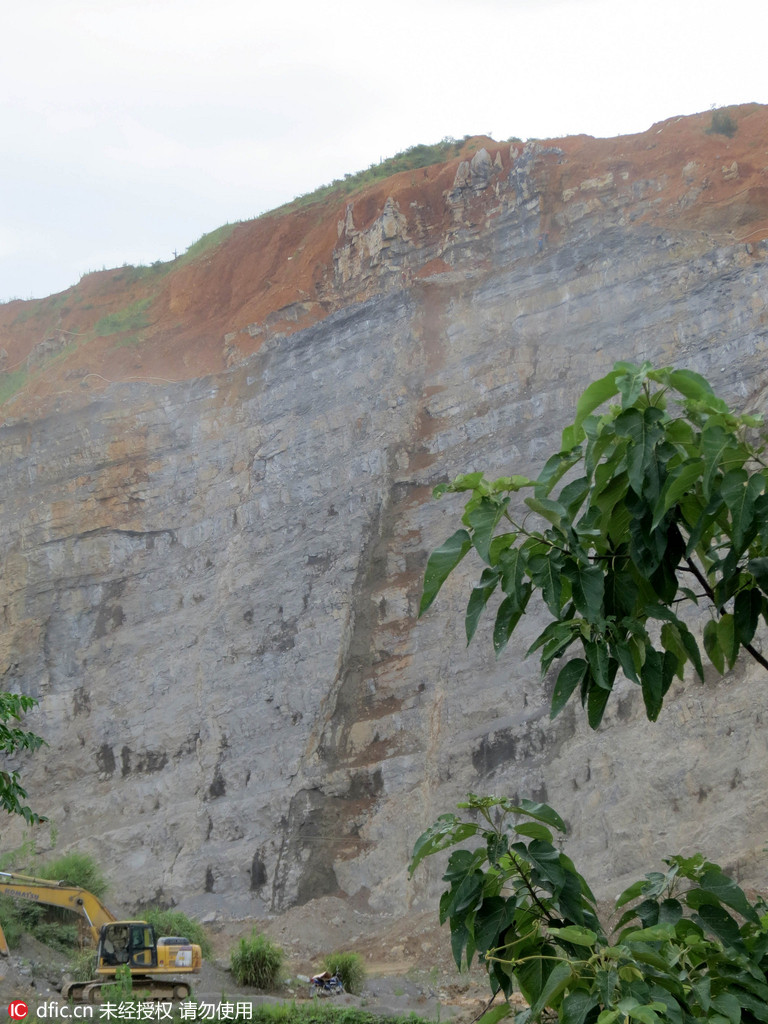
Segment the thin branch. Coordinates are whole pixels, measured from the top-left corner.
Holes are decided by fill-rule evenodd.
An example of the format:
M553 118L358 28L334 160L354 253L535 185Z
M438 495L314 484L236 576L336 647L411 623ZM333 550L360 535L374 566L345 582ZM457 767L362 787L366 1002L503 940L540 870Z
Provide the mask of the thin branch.
M707 597L711 600L717 611L721 617L726 610L722 607L718 607L715 601L713 591L708 582L699 569L690 557L687 557L686 562L690 570L703 588ZM768 660L750 643L743 643L742 645L747 652L752 656L755 661L768 671Z
M470 1024L474 1024L482 1018L488 1011L494 1002L499 990L497 990L492 996L488 1003L484 1005L479 1014L473 1018Z

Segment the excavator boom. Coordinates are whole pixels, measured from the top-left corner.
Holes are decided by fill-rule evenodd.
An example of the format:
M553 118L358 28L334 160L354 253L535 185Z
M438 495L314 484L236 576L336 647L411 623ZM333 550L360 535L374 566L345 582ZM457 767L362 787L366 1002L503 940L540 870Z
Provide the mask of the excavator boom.
M69 909L85 918L89 927L94 943L98 941L102 925L114 922L116 918L96 896L80 887L59 882L16 873L0 872L0 893L23 900ZM0 953L3 945L7 947L4 936L0 942Z

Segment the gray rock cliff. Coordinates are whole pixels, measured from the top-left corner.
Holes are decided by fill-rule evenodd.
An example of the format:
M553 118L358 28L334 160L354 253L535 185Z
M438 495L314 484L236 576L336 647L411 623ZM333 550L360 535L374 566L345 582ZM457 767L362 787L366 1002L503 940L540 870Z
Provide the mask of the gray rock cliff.
M264 918L323 895L339 896L355 908L395 916L428 907L441 869L423 867L416 883L407 880L408 854L421 830L471 790L534 796L554 804L570 824L570 852L603 896L658 865L664 855L701 849L749 884L764 886L763 851L768 820L764 795L768 736L762 672L745 664L723 677L676 685L657 725L645 721L639 692L625 683L598 733L591 733L575 707L548 721L550 686L522 656L538 627L531 621L501 659L493 661L487 623L466 650L462 614L472 570L450 582L424 620L416 617L426 555L457 527L458 500L430 498L433 485L466 470L533 473L554 447L583 387L621 358L692 367L742 409L762 410L768 381L768 249L682 224L663 227L643 219L662 185L605 173L564 194L552 182L562 156L554 145L516 150L511 167L488 153L460 166L441 215L447 226L439 238L419 233L419 213L389 200L367 227L357 228L353 203L338 223L333 286L347 297L326 319L288 336L274 335L223 373L175 384L113 384L93 397L44 417L16 416L0 427L1 671L4 688L32 693L41 703L28 722L49 745L22 765L30 800L56 824L59 849L86 849L104 865L116 900L132 906L157 898L197 914ZM5 821L2 849L21 843L22 826ZM444 273L417 272L437 259ZM546 213L555 188L557 214Z

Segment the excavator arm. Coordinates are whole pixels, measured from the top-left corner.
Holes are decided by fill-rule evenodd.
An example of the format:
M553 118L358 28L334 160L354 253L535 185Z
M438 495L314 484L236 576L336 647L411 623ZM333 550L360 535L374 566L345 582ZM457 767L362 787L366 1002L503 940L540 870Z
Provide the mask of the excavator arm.
M116 917L101 902L96 896L80 887L58 882L15 873L0 872L0 895L5 894L14 898L70 910L85 918L95 944L98 940L102 925L116 922ZM0 925L0 955L8 956L8 947Z

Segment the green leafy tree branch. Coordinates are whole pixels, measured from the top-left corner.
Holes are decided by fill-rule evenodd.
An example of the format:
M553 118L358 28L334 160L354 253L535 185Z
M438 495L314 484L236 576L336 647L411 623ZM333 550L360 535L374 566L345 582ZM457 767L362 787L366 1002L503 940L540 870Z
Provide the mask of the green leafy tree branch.
M409 867L412 874L424 858L453 847L443 879L447 886L440 899L440 922L449 922L453 955L459 969L478 960L487 971L491 992L509 997L516 984L529 1006L514 1017L519 1024L554 1016L563 1024L695 1024L747 1024L768 1020L768 908L762 900L754 903L721 869L701 856L669 858L666 872L652 872L625 890L616 901L614 914L618 919L612 933L600 922L593 893L553 834L564 835L565 827L557 812L546 804L472 795L458 807L469 815L443 814L417 841Z
M690 370L617 363L610 373L590 385L578 401L575 421L563 431L560 449L549 458L535 480L518 474L490 481L481 472L465 474L434 489L436 498L448 492L468 493L461 527L431 554L427 564L420 615L430 607L445 581L473 548L484 567L468 598L465 620L467 643L471 642L485 608L495 599L493 645L497 655L503 651L536 593L551 619L527 651L539 654L542 675L559 663L550 712L554 718L574 694L579 694L591 727L598 727L619 671L641 688L647 717L656 721L674 678L682 679L688 662L702 680L705 672L698 639L683 617L685 610L702 604L710 614L702 634L705 653L720 674L733 667L742 648L767 670L768 662L754 641L759 626L768 622L768 467L762 418L734 413L704 378Z
M41 737L20 727L23 716L38 703L34 698L24 695L0 691L0 752L7 756L22 750L35 751L45 742ZM0 767L0 809L10 814L20 814L30 825L46 820L30 809L26 803L27 793L21 786L18 770L9 771Z

